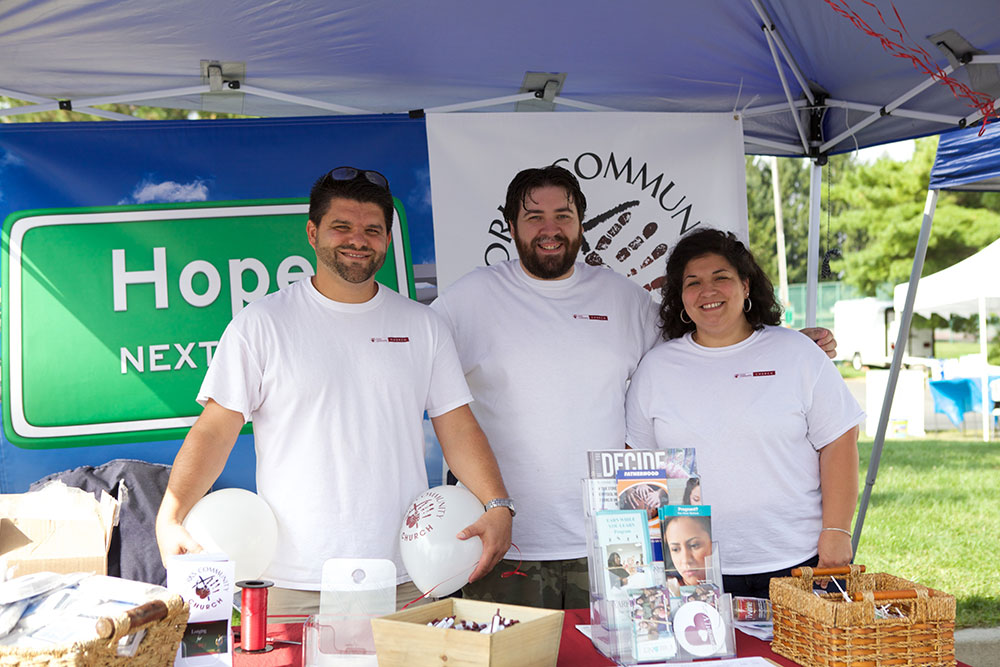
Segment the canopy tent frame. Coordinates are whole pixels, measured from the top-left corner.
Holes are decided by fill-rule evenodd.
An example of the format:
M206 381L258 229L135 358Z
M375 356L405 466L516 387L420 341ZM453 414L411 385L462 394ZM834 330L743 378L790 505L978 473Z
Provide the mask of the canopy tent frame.
M745 146L767 148L786 157L805 157L825 162L826 154L842 141L868 126L892 115L961 128L984 120L981 108L963 117L908 109L902 105L958 69L952 65L948 65L882 106L847 100L817 97L808 84L759 0L750 1L765 23L761 26L786 98L785 102L753 108L753 100L742 109L733 108L734 112L750 118L789 112L795 125L801 146L745 134ZM73 99L52 99L25 92L0 88L0 95L32 103L0 110L0 118L58 110L72 110L111 120L143 120L133 116L92 108L98 105L131 103L217 93L251 95L339 114L373 114L373 111L245 84L240 78L222 79L213 70L218 66L209 65L209 83L205 84ZM808 136L800 117L801 110L820 115L833 108L869 112L868 116L827 140ZM477 110L537 98L545 91L540 90L426 108L419 111L437 113ZM551 101L572 108L589 111L617 111L621 109L556 95ZM1000 65L1000 55L969 55L958 65ZM792 73L799 86L799 92L805 99L794 99L782 62ZM399 109L398 113L409 113L412 109ZM992 103L1000 103L999 96Z
M807 21L803 27L802 20L806 13L819 13L828 11L833 2L817 2L805 9L806 4L782 0L748 0L752 10L745 5L731 4L727 1L725 5L720 2L717 7L706 3L690 3L689 7L671 9L682 19L689 15L704 18L702 12L715 12L712 22L692 25L681 22L689 33L698 34L706 30L716 30L716 24L720 24L719 30L736 27L735 31L731 30L729 34L741 39L746 38L748 42L753 41L751 34L753 30L748 29L748 21L759 22L757 27L761 29L766 47L781 83L781 92L780 96L771 86L761 85L758 89L765 98L760 106L753 106L759 99L758 95L751 94L748 102L740 108L739 93L731 106L734 114L741 114L744 119L762 118L768 121L754 126L761 128L756 131L745 132L744 145L747 153L763 152L785 157L804 157L811 158L809 204L809 234L807 267L808 271L807 296L807 326L814 326L816 317L816 298L818 287L819 249L819 228L820 230L822 168L826 161L827 155L836 152L844 152L854 148L944 131L950 127L966 127L985 120L985 115L991 107L987 104L966 115L951 113L953 101L949 98L946 104L937 98L944 96L921 95L935 88L933 84L941 81L943 77L964 68L968 65L985 66L995 66L1000 64L1000 55L983 54L975 48L970 52L960 52L965 47L956 48L947 44L943 41L934 43L939 47L943 45L948 51L950 64L936 69L933 74L921 75L919 82L913 83L915 79L911 70L906 76L899 76L889 79L894 85L878 89L877 94L870 94L872 91L864 86L844 86L850 90L839 90L829 85L841 72L823 72L823 45L817 44L823 41L815 38L816 26ZM555 95L549 100L545 89L506 95L482 95L477 99L455 102L449 99L439 100L440 104L411 104L401 108L392 109L387 105L380 109L376 103L357 103L352 106L339 103L349 101L341 96L346 94L343 88L327 88L326 93L331 99L324 100L314 99L309 96L310 91L317 95L322 95L324 91L317 88L313 82L318 81L316 70L308 70L312 62L297 60L291 57L286 61L276 57L280 79L267 79L267 75L275 76L270 72L261 72L270 85L260 86L247 85L242 77L234 77L222 67L219 72L212 72L210 63L207 74L204 69L196 74L201 85L196 86L183 86L165 87L155 90L135 92L119 92L105 95L65 94L70 90L76 90L77 83L66 84L61 79L54 84L50 83L47 90L48 96L44 97L34 93L18 92L14 88L30 88L36 91L47 84L38 80L26 76L19 79L15 76L10 79L21 83L0 88L0 94L32 104L0 110L0 116L10 117L37 112L59 109L71 109L98 117L122 121L129 120L142 120L128 115L92 108L97 104L120 103L130 103L146 101L162 101L171 102L181 108L209 108L213 110L224 111L223 96L243 95L243 99L261 98L289 104L293 110L295 105L308 109L317 109L328 113L347 114L389 113L393 112L404 113L418 111L425 113L443 113L486 109L511 103L527 101L533 98L545 97L546 101L572 109L597 111L638 110L642 103L648 103L648 99L640 99L638 104L625 102L613 106L599 104L570 96ZM256 66L265 63L271 52L257 51L252 47L238 41L246 36L240 31L246 23L248 33L254 27L259 27L258 20L265 12L254 3L246 3L241 0L230 0L223 3L215 3L200 13L197 22L193 22L186 26L187 30L192 33L192 37L184 42L187 51L198 53L202 49L230 54L233 59L252 63ZM7 81L11 71L16 68L18 63L25 63L24 69L29 75L34 72L46 72L45 67L35 68L33 59L42 57L32 50L36 44L44 46L44 55L52 54L52 58L60 58L60 52L55 42L46 39L43 33L40 38L36 31L45 31L38 27L39 23L31 21L33 11L45 12L46 25L55 26L56 34L60 40L59 44L70 43L75 53L87 53L87 49L81 47L74 38L79 36L77 26L86 24L86 21L72 21L72 26L67 28L60 25L58 8L54 7L55 0L36 0L22 4L24 7L8 13L0 21L6 21L11 29L4 32L6 47L0 47L0 56L5 48L9 48L12 58L4 58L8 64L13 63L8 72L0 76L0 81ZM296 14L302 16L302 25L306 25L310 20L326 21L326 14L334 16L337 21L358 21L356 9L345 2L343 6L329 7L324 3L306 3L299 4ZM171 80L175 83L183 83L186 78L186 55L184 60L176 59L164 64L158 73L151 71L161 64L147 59L138 60L145 69L126 71L127 76L140 77L144 74L149 78L162 75L164 81ZM930 14L933 21L928 21L914 34L925 35L940 28L939 21L951 14L958 16L977 16L982 14L981 9L988 6L980 0L968 0L965 7L951 7L946 11L942 10L939 17L936 8L933 12L921 6L921 13ZM129 27L135 28L135 44L127 44L121 48L121 52L127 52L127 48L143 49L154 46L142 42L142 36L149 34L141 22L146 14L143 10L141 1L134 9L130 8L130 16L141 17L137 19L130 19ZM703 104L707 102L707 106L697 110L718 112L724 110L719 103L720 96L707 93L703 91L697 91L692 88L691 95L692 103ZM354 75L363 79L366 86L383 91L390 89L383 81L377 81L372 77L379 73L378 67L366 67L356 71L347 71L347 75ZM913 269L916 273L911 273L911 281L915 281L923 267L923 255L926 251L926 236L930 231L930 218L925 210L925 219L921 230L924 246L922 250L919 241ZM833 138L824 137L824 133L832 133L832 130L824 130L823 120L831 110L842 113L847 128L837 132ZM96 2L93 7L88 7L86 2L82 2L74 11L77 18L90 16L93 23L99 24L94 33L105 26L93 17L95 13L109 14L107 7L98 7ZM895 383L904 346L898 342L894 354L895 375L890 374L890 383L887 387L887 401L891 403L891 395L895 388ZM466 77L454 76L459 92L452 97L460 97L465 95L470 83L480 83L472 76L479 76L478 72L471 75L465 71ZM443 0L439 2L422 4L419 10L428 13L440 8L456 14L458 4L450 4ZM651 93L660 95L657 102L651 105L653 110L664 111L674 110L662 91L654 89L649 91L641 91L647 94ZM706 76L705 80L697 83L713 85L718 90L726 90L727 81L724 76L713 72L708 72L711 76ZM375 39L371 39L364 49L355 44L351 45L365 57L381 56L376 47L383 45ZM878 436L876 442L880 454L888 419L888 409L883 405ZM502 76L498 79L483 81L481 88L497 93L504 92L505 88ZM747 46L744 51L734 50L728 52L736 56L749 53L762 62L767 63L766 57L760 54L760 45L754 44L752 48ZM490 25L501 24L507 15L517 15L519 3L515 0L507 9L504 16L490 16ZM204 29L211 30L215 25L213 19L225 21L226 31L217 31L208 38L197 31ZM85 65L77 64L77 71L86 72L105 73L101 68L105 63L96 64L89 62ZM429 66L435 63L428 63L428 70L433 75L438 75L439 79L430 78L431 85L439 84L447 77L452 77L452 72L436 72ZM531 53L532 57L543 63L559 61L564 54L555 57L551 55ZM878 458L873 450L873 459L869 463L869 474L871 485L873 485L878 464ZM855 548L860 537L864 514L862 511L855 526L853 539ZM869 114L859 121L848 124L848 111L860 112ZM544 23L545 16L538 16L546 12L531 4L531 16L537 18L539 23ZM994 34L989 34L984 37L989 43L986 48L995 51L999 47ZM908 330L911 313L904 312L904 326L900 327L900 341ZM968 21L964 27L970 32L977 32L982 39L983 33L979 26ZM887 71L893 69L894 61L880 58L878 65ZM186 2L179 2L174 10L174 15L183 14L186 4L193 5L193 0ZM565 23L571 22L575 15L582 15L585 11L574 7L572 16L561 16ZM283 24L268 34L268 42L277 37L287 25ZM924 105L933 109L919 108L918 101L930 96L936 103ZM98 80L106 83L97 85L113 87L121 82L106 77ZM361 102L376 98L380 100L384 99L356 90L355 93L362 98ZM640 2L635 4L632 11L636 12L635 17L639 17L642 10L647 8ZM185 99L164 99L182 97L200 95L199 104ZM580 92L580 97L585 97L588 92L600 101L606 101L592 90ZM925 126L915 123L899 124L897 119L907 119L924 122ZM299 92L304 94L294 94L290 91L295 89L296 76L302 81ZM869 58L866 62L870 69L874 69L874 62L870 54L876 51L871 51L863 57ZM588 40L582 40L564 25L564 33L572 35L578 41L592 43ZM863 501L862 510L866 508L871 486L866 484L866 495ZM793 92L788 73L798 86L798 98ZM297 27L296 18L284 18L285 22L293 28ZM988 93L994 104L1000 99L995 96L997 91L990 89ZM879 104L884 90L886 95L894 98L883 104ZM762 68L756 69L748 67L747 70L753 75L760 75ZM618 9L615 14L632 16L627 9ZM801 63L811 65L808 69L801 66L795 56L796 52L800 54ZM403 6L394 10L403 13L414 8ZM286 43L282 43L286 52L297 50ZM866 133L862 131L873 127L886 129ZM313 62L321 60L320 55L309 54ZM585 70L585 74L599 78L599 73ZM32 33L20 26L22 17L24 26L32 26ZM866 71L856 68L845 68L846 72ZM155 15L161 20L167 15L158 11ZM529 25L518 25L519 29L532 27L529 22L522 22ZM731 61L722 63L730 68L737 64ZM329 57L333 49L344 45L336 44L325 55ZM374 7L373 12L378 13L386 7ZM382 18L380 28L384 28L388 19ZM712 36L717 43L722 39L713 32ZM679 77L673 77L672 82L684 81ZM361 30L370 28L369 24L363 23ZM119 85L121 90L129 87L127 83ZM330 74L336 75L341 73L332 68ZM21 39L17 30L21 31L27 36ZM150 53L160 54L160 51L150 48ZM928 203L932 217L934 204ZM521 66L515 71L524 71L528 67ZM462 12L475 12L474 8L467 10L463 8ZM826 91L825 85L830 87L832 95ZM47 63L51 69L58 69L58 65L54 66ZM812 73L814 81L807 76L807 72ZM794 131L789 131L788 125L794 125ZM509 63L503 63L509 67L505 71L512 71ZM768 125L774 125L776 129L772 132ZM862 39L871 40L871 33ZM556 41L553 37L547 36L548 41ZM873 3L864 3L869 6L877 8ZM263 114L247 113L247 115L267 115ZM398 102L394 96L391 104ZM846 7L846 1L838 4ZM739 84L742 93L742 77ZM728 20L729 25L720 26ZM405 25L407 31L413 26ZM277 90L287 86L288 90ZM773 20L776 15L781 21ZM796 27L805 29L797 32ZM509 49L509 45L503 44L504 48ZM816 55L810 62L815 49ZM773 7L783 11L775 12ZM201 61L203 68L205 63L210 61ZM244 64L241 71L247 71ZM291 46L298 47L297 41ZM419 46L421 41L413 41ZM960 105L965 100L957 100ZM563 8L555 7L556 12ZM519 90L512 87L506 90ZM249 6L251 12L245 12ZM899 94L899 88L905 89ZM12 20L16 25L9 25ZM399 33L392 33L398 38ZM847 28L853 32L855 28ZM450 62L448 67L454 67ZM626 94L623 99L629 99ZM797 18L801 23L796 24ZM564 68L554 65L558 69ZM964 26L955 26L960 29ZM675 39L669 42L680 41ZM913 106L909 105L912 100ZM779 102L783 96L784 100Z

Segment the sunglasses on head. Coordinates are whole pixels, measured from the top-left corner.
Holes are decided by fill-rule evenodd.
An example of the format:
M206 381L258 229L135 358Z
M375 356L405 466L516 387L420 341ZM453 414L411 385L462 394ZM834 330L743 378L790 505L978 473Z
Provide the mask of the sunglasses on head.
M328 177L336 181L352 181L362 176L369 182L388 191L389 191L389 185L386 177L377 171L369 170L362 170L349 166L342 166L334 169L328 173Z

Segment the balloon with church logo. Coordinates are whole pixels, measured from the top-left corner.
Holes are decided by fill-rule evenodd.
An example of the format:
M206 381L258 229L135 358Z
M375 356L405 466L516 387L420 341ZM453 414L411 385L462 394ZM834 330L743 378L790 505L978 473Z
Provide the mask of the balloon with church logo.
M273 512L266 502L256 494L246 489L230 488L209 493L198 501L183 520L182 525L203 548L205 552L224 553L235 565L235 581L259 578L274 557L277 547L277 524Z
M482 555L483 547L481 539L477 536L461 541L456 536L461 530L478 520L484 512L482 503L465 487L447 485L433 488L418 495L407 509L400 532L400 549L403 563L415 586L423 593L438 597L449 595L465 585Z

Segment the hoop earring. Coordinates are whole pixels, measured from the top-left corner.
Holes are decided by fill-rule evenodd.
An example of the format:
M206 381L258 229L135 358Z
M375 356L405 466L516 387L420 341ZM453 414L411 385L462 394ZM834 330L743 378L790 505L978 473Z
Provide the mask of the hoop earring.
M682 309L680 313L679 317L682 322L686 324L690 324L692 321L688 315L688 319L685 320L686 310Z
M748 295L746 298L745 296L744 312L748 312L750 311L752 307L752 302Z

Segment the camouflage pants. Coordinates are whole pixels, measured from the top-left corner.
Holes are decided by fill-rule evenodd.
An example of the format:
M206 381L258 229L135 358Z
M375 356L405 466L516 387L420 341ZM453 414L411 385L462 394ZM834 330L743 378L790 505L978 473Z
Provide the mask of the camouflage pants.
M554 609L568 609L589 608L590 603L587 558L547 561L521 561L519 570L527 576L513 575L503 577L504 573L512 572L519 565L517 560L503 560L485 577L465 586L462 591L465 598Z

